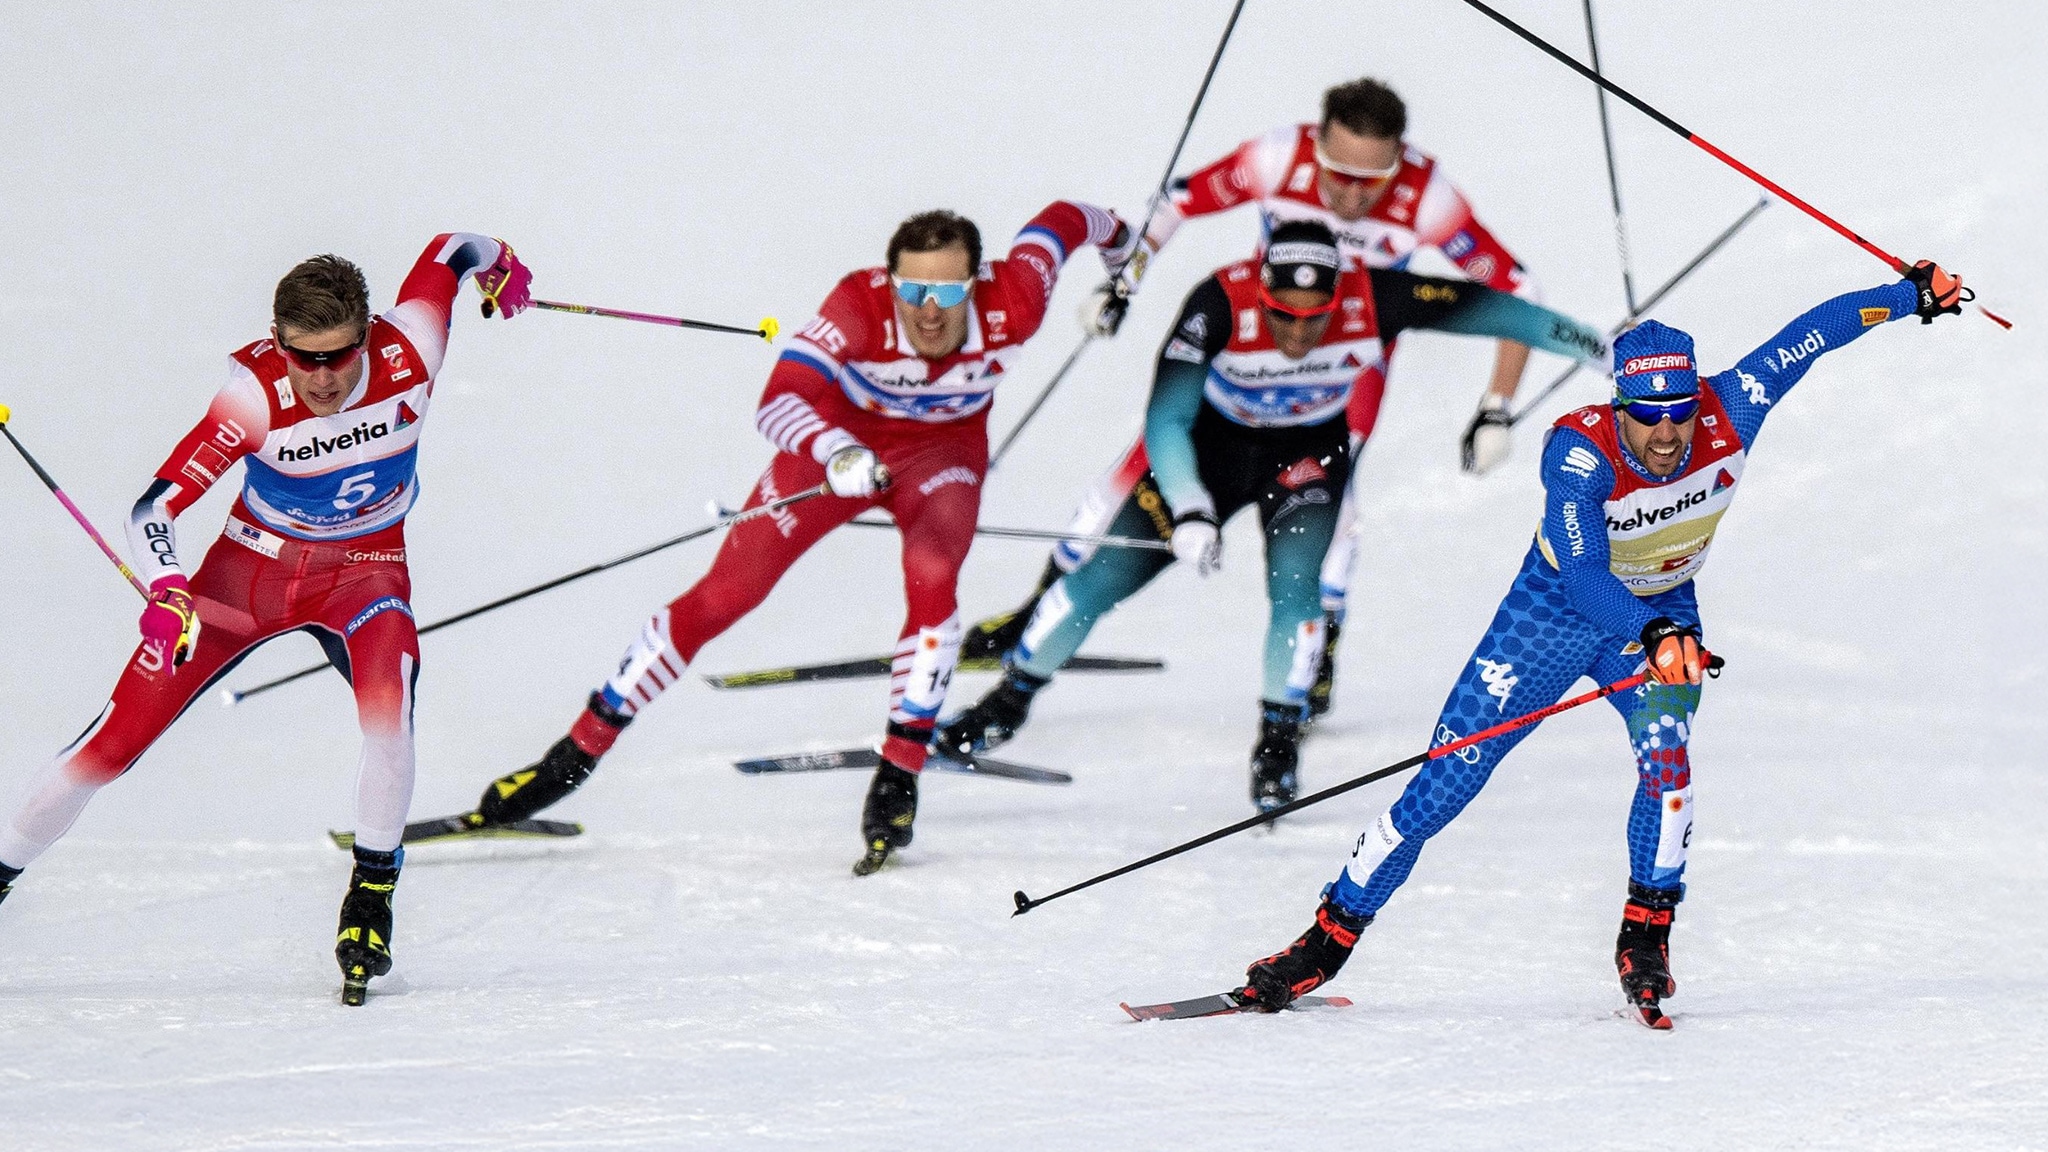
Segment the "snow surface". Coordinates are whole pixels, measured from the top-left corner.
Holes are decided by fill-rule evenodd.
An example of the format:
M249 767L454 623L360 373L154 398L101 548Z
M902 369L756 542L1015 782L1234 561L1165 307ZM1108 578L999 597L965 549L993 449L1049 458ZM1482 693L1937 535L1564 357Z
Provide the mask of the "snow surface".
M1349 1011L1134 1026L1115 1004L1216 992L1294 934L1395 781L1012 920L1010 890L1043 892L1243 816L1262 612L1253 532L1233 524L1220 578L1174 572L1100 628L1094 651L1163 654L1166 675L1061 682L1012 754L1075 772L1070 789L936 777L901 867L853 881L860 774L743 779L732 758L869 740L882 720L881 683L720 695L694 682L651 711L561 813L592 828L573 848L416 851L398 895L397 971L360 1012L337 1007L329 939L348 862L322 834L349 821L356 736L344 686L329 675L229 710L198 706L27 875L0 915L0 1148L25 1149L485 1148L2048 1147L2043 607L2043 228L2048 110L2037 61L2048 23L2036 3L1605 5L1604 56L1617 79L1891 249L1943 258L2022 324L1895 325L1826 360L1772 425L1702 587L1715 644L1732 662L1700 719L1691 895L1674 935L1677 1031L1659 1036L1623 1019L1609 955L1625 878L1622 825L1633 779L1617 721L1601 707L1553 720L1428 853L1332 990L1359 1000ZM572 5L9 5L0 54L0 392L19 434L109 531L220 380L223 354L261 333L275 277L313 251L355 255L384 301L427 236L458 227L512 238L551 297L793 326L910 211L946 203L1001 237L1060 194L1137 210L1175 136L1228 5L1152 4ZM506 325L463 314L433 417L410 540L425 620L702 523L707 498L738 499L767 456L748 419L772 353L744 340L542 313ZM1561 308L1604 325L1622 306L1590 88L1455 2L1248 4L1186 153L1191 164L1313 109L1322 87L1363 72L1390 78L1412 104L1412 138L1438 153ZM1305 753L1312 788L1412 753L1519 560L1538 507L1534 434L1483 483L1456 474L1454 442L1490 363L1483 343L1413 336L1365 467L1369 534L1334 717ZM420 815L455 810L553 740L647 615L709 562L707 541L429 638L419 693ZM0 459L0 793L10 793L91 718L133 640L134 600L19 464ZM1052 526L1134 430L1158 333L1198 276L1249 249L1252 219L1191 224L1157 267L1120 340L1092 351L987 490L988 522ZM1660 310L1722 366L1824 296L1886 279L1870 257L1779 205ZM853 531L827 540L755 615L705 651L708 672L885 650L901 616L892 540ZM1754 199L1741 178L1619 105L1615 117L1639 284L1656 283ZM1069 316L1096 273L1083 254L994 421L1000 433L1076 338ZM1041 563L1035 545L985 540L963 578L969 612L1011 604ZM1505 10L1577 50L1578 5L1504 0ZM295 636L248 661L244 686L317 657ZM186 551L197 557L225 508L223 492L184 518ZM1552 411L1600 394L1583 380Z

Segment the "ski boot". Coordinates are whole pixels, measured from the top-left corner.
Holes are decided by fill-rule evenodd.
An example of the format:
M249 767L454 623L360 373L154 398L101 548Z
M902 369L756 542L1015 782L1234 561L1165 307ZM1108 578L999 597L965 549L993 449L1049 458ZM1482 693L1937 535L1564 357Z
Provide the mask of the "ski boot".
M1335 614L1326 612L1324 617L1325 639L1317 676L1309 692L1308 701L1309 720L1311 724L1330 710L1335 671L1335 657L1342 626L1340 621Z
M1670 1030L1673 1022L1660 1009L1660 1000L1675 994L1675 984L1669 968L1668 941L1673 913L1684 889L1656 890L1631 882L1617 941L1615 960L1623 990L1645 1025L1658 1030Z
M368 980L388 973L392 966L391 942L393 929L392 897L403 860L403 849L383 853L358 846L354 849L355 863L348 891L341 908L335 954L344 976L342 1003L359 1007L366 1001Z
M1001 658L1019 643L1043 593L1064 574L1050 559L1036 586L1024 602L1014 610L984 619L971 626L964 635L960 657L964 661Z
M1026 720L1033 697L1050 681L1011 666L994 689L969 708L941 725L934 736L933 746L942 756L965 757L993 749L1009 741Z
M861 821L866 853L853 867L855 876L865 876L880 869L895 849L906 847L912 842L918 797L918 775L900 767L884 758L872 779L864 804Z
M0 863L0 902L4 902L12 887L13 882L20 876L22 870L13 868Z
M1326 896L1317 911L1315 921L1303 935L1282 951L1252 964L1246 971L1246 984L1231 995L1243 1008L1277 1013L1297 998L1325 984L1336 975L1351 954L1360 932L1374 920L1371 915L1357 916L1343 910Z
M593 692L570 734L557 741L537 763L494 780L485 790L476 811L464 815L463 821L473 827L510 824L525 820L569 795L591 775L602 753L585 752L584 744L597 745L607 750L620 731L633 720L609 706L599 693Z
M1262 706L1260 736L1251 756L1251 798L1257 810L1264 813L1292 802L1297 795L1299 747L1302 730L1301 709L1297 706L1264 702Z

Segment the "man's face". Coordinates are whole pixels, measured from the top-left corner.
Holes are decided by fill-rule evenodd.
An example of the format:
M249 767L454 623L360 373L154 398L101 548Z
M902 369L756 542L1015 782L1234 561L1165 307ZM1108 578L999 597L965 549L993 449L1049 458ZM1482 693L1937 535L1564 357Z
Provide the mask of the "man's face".
M1286 287L1267 291L1267 295L1282 308L1276 308L1268 304L1265 309L1266 319L1278 350L1290 360L1301 360L1319 344L1327 330L1332 314L1328 309L1333 300L1333 294L1309 288Z
M1665 416L1654 425L1646 425L1637 418L1636 411L1646 416L1660 415L1651 410L1638 405L1634 412L1625 411L1620 414L1619 427L1626 447L1652 474L1661 478L1671 476L1678 468L1695 433L1697 417L1696 412L1689 413L1683 422L1675 423Z
M340 411L347 398L363 378L366 363L360 349L366 337L366 329L350 325L321 330L303 331L289 325L273 325L273 336L281 346L289 378L298 399L316 416L328 416ZM313 355L340 353L324 365L293 353Z
M1384 176L1348 175L1326 164L1318 167L1319 186L1324 203L1343 220L1352 221L1364 218L1387 188L1401 159L1402 149L1399 139L1366 136L1354 132L1339 123L1330 122L1319 129L1319 149L1327 160L1355 172L1386 172Z
M972 303L975 269L970 267L966 246L957 244L929 252L900 252L892 274L896 281L932 284L966 284L966 296L958 303L945 308L929 296L916 306L907 303L897 286L891 284L897 323L913 350L926 359L939 359L957 352L967 340L968 313Z

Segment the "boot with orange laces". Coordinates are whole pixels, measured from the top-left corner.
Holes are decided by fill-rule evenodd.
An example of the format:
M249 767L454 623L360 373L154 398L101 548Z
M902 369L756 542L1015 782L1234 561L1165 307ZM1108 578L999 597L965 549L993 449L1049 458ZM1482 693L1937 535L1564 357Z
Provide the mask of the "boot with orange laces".
M1355 916L1330 901L1326 895L1310 928L1283 951L1254 963L1246 971L1246 984L1231 995L1246 1009L1276 1012L1332 979L1348 959L1361 931L1372 922L1372 915Z

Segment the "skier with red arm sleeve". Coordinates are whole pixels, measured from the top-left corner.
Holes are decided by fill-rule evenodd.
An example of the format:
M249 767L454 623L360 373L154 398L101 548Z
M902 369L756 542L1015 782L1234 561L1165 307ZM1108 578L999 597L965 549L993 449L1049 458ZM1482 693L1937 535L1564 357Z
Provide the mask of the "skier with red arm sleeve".
M1138 243L1133 229L1107 210L1062 200L1046 207L1019 232L1006 258L983 263L980 234L973 222L949 211L922 212L901 223L888 243L886 265L855 271L838 282L813 319L782 351L761 398L755 425L778 451L748 497L747 509L827 484L829 493L733 525L709 570L693 587L653 615L568 730L535 764L490 783L469 820L477 828L525 820L580 787L632 719L682 676L700 649L762 602L786 570L824 535L871 507L889 510L901 534L906 616L895 650L882 760L871 783L860 822L866 852L855 872L866 875L911 841L919 777L962 643L955 586L973 537L988 460L987 415L996 389L1041 323L1062 266L1074 250L1093 244L1114 276Z
M229 377L198 424L180 441L134 506L128 532L135 570L151 592L139 626L142 637L99 717L44 770L0 833L0 898L24 869L67 831L99 788L126 772L185 709L260 644L293 630L311 633L352 687L363 735L356 800L355 867L341 913L336 950L349 1003L360 1003L368 980L391 968L392 895L403 858L401 839L414 782L413 689L420 659L406 563L404 521L417 496L416 449L449 338L452 305L462 282L474 278L484 296L484 313L511 316L530 305L530 275L508 246L485 235L450 233L434 237L409 274L391 311L372 316L363 272L341 256L321 255L296 265L276 287L271 334L231 354ZM174 521L240 461L246 473L222 534L188 578L181 558Z

